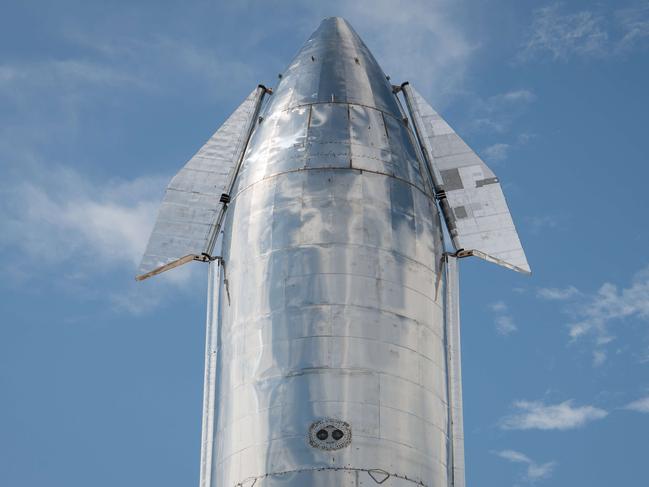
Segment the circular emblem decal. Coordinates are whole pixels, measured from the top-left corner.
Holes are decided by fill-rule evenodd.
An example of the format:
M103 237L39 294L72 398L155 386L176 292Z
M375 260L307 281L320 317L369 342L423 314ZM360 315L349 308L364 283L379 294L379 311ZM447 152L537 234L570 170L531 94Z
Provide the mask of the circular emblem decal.
M323 418L311 424L308 435L309 443L312 447L330 451L340 449L346 447L351 443L352 437L351 427L348 422L332 418Z

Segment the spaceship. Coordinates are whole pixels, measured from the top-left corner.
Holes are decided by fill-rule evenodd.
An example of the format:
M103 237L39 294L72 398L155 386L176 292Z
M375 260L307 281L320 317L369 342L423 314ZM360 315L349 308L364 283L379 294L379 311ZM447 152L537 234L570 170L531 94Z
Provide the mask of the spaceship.
M497 177L409 83L393 85L358 35L344 18L325 18L287 67L274 90L259 84L169 184L136 279L142 280L195 260L208 264L208 298L200 487L394 486L465 487L461 371L458 260L472 255L523 273L531 272Z

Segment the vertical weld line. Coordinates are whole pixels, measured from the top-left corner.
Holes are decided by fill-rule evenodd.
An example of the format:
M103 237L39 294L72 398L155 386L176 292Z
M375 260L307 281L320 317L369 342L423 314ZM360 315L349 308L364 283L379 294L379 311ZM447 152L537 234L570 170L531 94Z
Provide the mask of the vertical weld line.
M211 477L214 458L214 433L215 423L216 365L218 344L214 342L219 338L214 334L218 334L219 314L220 264L218 260L208 263L208 286L206 328L205 363L203 409L201 445L200 486L205 487L211 485Z
M443 258L444 260L444 288L443 311L443 341L444 349L446 400L446 425L447 429L446 436L446 454L445 463L447 479L447 486L451 487L452 483L451 470L452 470L451 453L452 418L451 409L450 367L449 346L449 338L448 334L449 328L449 273L448 269L449 263L449 258L446 254Z
M309 135L311 126L312 118L312 114L313 104L308 105L308 116L306 132L305 136L304 155L304 159L303 168L307 168L308 164L310 149Z
M381 404L382 406L381 399L381 376L382 376L380 372L377 372L378 386L378 435L380 439L381 437Z
M347 122L348 132L347 130L349 141L349 159L350 169L353 168L352 147L352 137L351 114L351 106L348 102L347 105L347 114L348 118Z
M309 109L307 124L307 138L311 124L312 114L312 110L313 104L308 105Z
M387 124L386 122L385 115L382 110L378 112L381 114L383 125L386 137L388 141L388 148L390 148L390 144L389 146L390 141L390 137L389 132L387 128Z

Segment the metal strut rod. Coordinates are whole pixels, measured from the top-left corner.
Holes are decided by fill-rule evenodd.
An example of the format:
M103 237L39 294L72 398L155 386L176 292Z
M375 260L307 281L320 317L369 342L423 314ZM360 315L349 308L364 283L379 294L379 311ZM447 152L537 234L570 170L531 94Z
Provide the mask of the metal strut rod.
M272 95L272 89L267 88L261 84L257 87L259 95L254 112L250 120L247 129L246 137L238 158L225 188L225 192L221 196L221 201L222 205L215 223L212 229L204 252L211 255L214 250L215 244L218 238L218 234L222 225L230 200L232 190L236 181L251 137L256 125L262 121L259 115L265 95Z
M214 439L216 402L216 377L219 341L220 317L221 260L219 258L208 262L208 283L205 356L204 389L202 424L201 455L200 468L200 487L210 487L214 455Z
M444 307L445 311L444 322L444 330L446 346L446 353L449 423L448 442L448 487L465 487L464 441L461 369L460 320L459 289L459 276L457 264L458 257L454 254L446 253L445 258L445 292Z
M404 97L408 111L412 120L415 133L430 177L432 181L435 197L441 208L441 212L445 222L455 250L460 250L461 246L457 239L457 234L456 225L450 215L452 215L452 211L446 198L446 194L444 190L443 179L438 168L431 159L433 152L425 135L424 126L418 111L415 109L412 92L408 82L404 82L400 87Z

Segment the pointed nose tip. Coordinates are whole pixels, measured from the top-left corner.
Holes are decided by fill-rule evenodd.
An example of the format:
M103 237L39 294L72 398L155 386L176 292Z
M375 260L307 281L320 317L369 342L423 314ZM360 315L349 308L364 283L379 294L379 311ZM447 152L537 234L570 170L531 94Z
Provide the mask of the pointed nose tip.
M354 30L348 21L342 17L326 17L321 22L317 30L313 33L312 38L320 37L339 36L344 32L349 34L350 33L357 36Z
M324 18L321 22L321 25L326 23L327 25L332 24L330 25L343 24L350 25L348 21L345 18L337 16L330 16L332 17L328 17Z
M347 21L340 17L328 17L321 22L318 28L305 43L282 76L272 101L267 110L283 107L283 109L299 105L318 103L349 103L375 107L400 117L399 108L385 75L365 44Z

